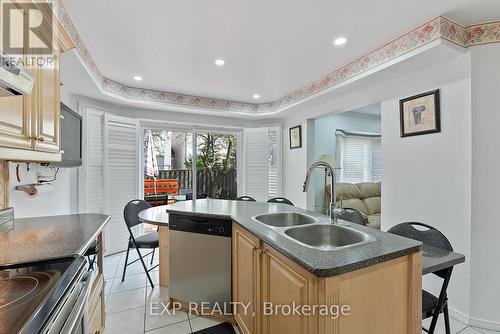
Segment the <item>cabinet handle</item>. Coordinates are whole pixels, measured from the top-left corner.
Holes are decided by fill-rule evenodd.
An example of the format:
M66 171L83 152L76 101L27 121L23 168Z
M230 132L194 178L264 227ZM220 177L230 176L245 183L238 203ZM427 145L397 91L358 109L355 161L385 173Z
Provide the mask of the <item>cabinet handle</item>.
M41 142L45 142L43 141L45 140L43 136L40 136L37 140Z
M259 248L258 250L258 254L260 255L264 253L264 251L263 250Z

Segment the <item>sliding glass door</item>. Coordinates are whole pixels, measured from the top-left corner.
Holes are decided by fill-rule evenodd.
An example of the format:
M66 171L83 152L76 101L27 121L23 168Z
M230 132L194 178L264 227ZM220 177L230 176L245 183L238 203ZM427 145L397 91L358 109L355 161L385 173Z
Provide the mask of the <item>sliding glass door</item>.
M237 198L237 132L220 132L205 130L165 128L161 129L148 127L143 131L144 141L144 199L154 206L196 198L204 198L233 199ZM155 171L152 165L157 166Z
M232 133L207 132L197 132L197 141L196 181L198 198L202 198L207 197L221 199L235 199L237 196L237 136Z

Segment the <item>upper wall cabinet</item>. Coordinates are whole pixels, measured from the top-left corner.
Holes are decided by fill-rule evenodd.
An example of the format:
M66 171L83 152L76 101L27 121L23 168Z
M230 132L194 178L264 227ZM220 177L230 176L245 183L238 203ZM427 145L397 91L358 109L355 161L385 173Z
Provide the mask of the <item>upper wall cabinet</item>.
M35 80L31 95L0 97L0 160L33 161L57 161L61 159L59 138L60 116L60 93L59 54L74 47L71 40L55 17L49 11L50 7L44 6L44 2L19 1L13 0L0 0L0 17L4 18L7 10L10 10L9 16L11 23L7 29L4 24L0 24L0 47L6 52L4 36L4 30L8 29L10 41L9 46L19 47L23 51L21 55L6 55L23 60L21 67L31 73ZM24 29L26 19L31 26L39 27L35 35L31 29ZM49 53L44 49L48 45L52 46ZM46 19L48 15L52 15L52 22Z

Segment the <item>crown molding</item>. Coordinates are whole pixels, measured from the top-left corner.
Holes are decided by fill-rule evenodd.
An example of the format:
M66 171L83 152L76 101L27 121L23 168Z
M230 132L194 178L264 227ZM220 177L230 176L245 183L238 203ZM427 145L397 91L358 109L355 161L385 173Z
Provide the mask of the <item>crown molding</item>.
M301 88L273 102L268 103L256 104L204 97L131 87L105 77L98 67L66 10L63 5L61 0L53 0L53 7L54 12L74 43L76 51L82 63L102 93L124 100L169 106L177 108L182 107L196 109L200 111L218 111L223 113L267 114L280 112L310 99L347 81L351 80L388 62L394 61L410 52L425 46L434 41L441 39L451 42L463 48L468 48L473 46L500 42L500 21L475 24L468 26L463 26L442 16L437 17L408 32L400 37L331 72Z

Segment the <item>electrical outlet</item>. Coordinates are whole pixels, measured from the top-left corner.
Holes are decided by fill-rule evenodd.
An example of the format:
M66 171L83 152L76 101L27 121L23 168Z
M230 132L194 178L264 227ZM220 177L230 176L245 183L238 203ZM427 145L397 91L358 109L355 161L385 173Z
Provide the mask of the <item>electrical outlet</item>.
M42 183L48 181L52 179L52 176L50 175L44 174L44 173L39 171L38 173L37 171L37 183Z

